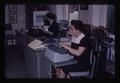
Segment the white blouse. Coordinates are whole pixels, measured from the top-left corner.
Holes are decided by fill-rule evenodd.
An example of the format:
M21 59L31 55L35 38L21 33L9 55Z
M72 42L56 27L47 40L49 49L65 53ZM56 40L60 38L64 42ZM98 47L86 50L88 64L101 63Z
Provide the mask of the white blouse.
M82 38L86 36L82 33L77 37L72 37L72 42L78 44L79 44Z

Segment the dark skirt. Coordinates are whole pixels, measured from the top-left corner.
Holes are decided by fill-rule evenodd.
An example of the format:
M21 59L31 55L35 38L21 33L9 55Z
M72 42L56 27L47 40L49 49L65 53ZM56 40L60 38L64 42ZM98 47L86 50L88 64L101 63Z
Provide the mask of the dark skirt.
M68 74L70 72L80 72L90 70L90 65L87 64L87 65L83 63L84 64L79 63L75 63L77 64L68 65L60 67L57 68L61 68L64 72L66 74Z

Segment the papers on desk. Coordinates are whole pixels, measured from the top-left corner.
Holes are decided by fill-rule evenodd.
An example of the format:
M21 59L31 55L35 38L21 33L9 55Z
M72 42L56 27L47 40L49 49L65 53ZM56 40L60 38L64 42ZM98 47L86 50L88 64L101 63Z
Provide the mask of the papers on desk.
M43 26L43 27L47 32L49 27L49 26Z
M43 48L45 46L41 43L44 43L41 41L36 39L34 40L30 43L29 42L28 46L33 49Z

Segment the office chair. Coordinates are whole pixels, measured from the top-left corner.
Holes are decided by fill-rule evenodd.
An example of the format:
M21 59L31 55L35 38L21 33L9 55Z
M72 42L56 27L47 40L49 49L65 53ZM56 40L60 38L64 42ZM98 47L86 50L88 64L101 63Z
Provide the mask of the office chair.
M69 72L69 75L72 77L86 77L92 79L94 77L94 73L96 65L96 58L93 53L94 51L92 49L91 53L90 58L91 69L83 72Z
M96 65L96 59L95 52L95 48L92 48L90 56L90 59L91 69L83 72L69 72L69 75L72 77L86 77L90 79L93 79L95 71ZM95 43L95 45L96 45L96 44Z

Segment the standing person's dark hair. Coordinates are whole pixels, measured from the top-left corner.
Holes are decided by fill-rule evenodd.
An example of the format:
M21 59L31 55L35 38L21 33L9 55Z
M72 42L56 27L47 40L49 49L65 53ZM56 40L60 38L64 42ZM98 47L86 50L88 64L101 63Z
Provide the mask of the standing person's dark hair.
M49 12L46 14L46 17L54 20L55 22L57 18L56 15L56 14Z

